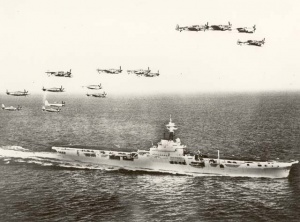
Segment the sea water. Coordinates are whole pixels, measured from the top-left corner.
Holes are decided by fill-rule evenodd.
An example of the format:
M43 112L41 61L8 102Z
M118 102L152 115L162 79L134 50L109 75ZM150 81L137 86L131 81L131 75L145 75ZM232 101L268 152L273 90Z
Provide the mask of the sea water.
M117 168L78 162L68 162L61 159L51 150L51 146L76 146L99 149L133 151L140 149L146 149L164 137L165 126L169 121L170 116L178 127L174 137L179 137L191 152L200 152L216 156L219 149L221 156L261 158L287 161L291 159L300 160L300 93L204 94L193 95L113 96L104 99L86 97L79 95L67 96L53 94L47 98L49 102L65 100L66 104L59 113L42 112L42 108L45 98L38 95L31 95L27 97L13 97L1 95L1 102L8 106L22 105L22 111L0 111L0 221L298 221L300 217L300 165L294 165L287 179L276 179L236 177L175 175L162 173L152 173L140 171L128 171Z

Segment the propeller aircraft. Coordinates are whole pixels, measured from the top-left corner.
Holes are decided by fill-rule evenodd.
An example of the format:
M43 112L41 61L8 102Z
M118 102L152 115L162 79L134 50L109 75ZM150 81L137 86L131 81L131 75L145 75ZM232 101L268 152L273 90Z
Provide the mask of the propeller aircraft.
M127 73L130 74L136 74L138 76L142 76L147 74L151 72L151 69L150 71L149 66L147 70L140 69L134 70L127 70Z
M24 89L24 91L21 91L9 92L7 89L6 93L7 95L16 96L25 96L30 95L27 93L29 92Z
M232 27L232 25L229 21L228 24L229 25L214 25L210 26L211 29L215 31L229 31L233 30L231 29Z
M264 39L259 41L260 40L248 40L243 42L239 40L237 42L238 45L246 44L247 45L259 46L260 47L265 44L265 37Z
M182 32L183 31L204 31L208 29L209 27L207 22L205 25L199 26L201 25L196 25L181 27L177 24L175 30Z
M254 33L256 30L256 25L252 26L254 27L247 27L237 28L238 32L243 33Z
M42 90L44 91L55 92L64 92L64 88L62 86L59 88L54 87L52 88L44 88L43 86Z
M101 83L98 85L94 85L82 86L92 90L98 90L102 89Z
M51 72L50 71L46 72L48 75L48 76L53 75L57 77L67 77L71 78L72 77L71 68L70 71L64 72L65 71Z
M45 104L45 106L52 106L57 107L61 107L65 106L65 102L63 101L60 103L49 103L46 99Z
M97 69L98 73L100 74L100 73L115 74L120 74L122 72L121 65L119 69Z
M58 112L56 113L60 112L61 109L57 108L45 108L45 106L43 106L42 109L43 111L52 112Z
M146 77L156 77L160 75L159 72L159 71L156 73L149 73L143 75Z
M85 95L99 98L105 98L107 94L104 92L101 94L102 93L92 94L88 94L88 93Z
M6 108L4 104L2 104L2 108L3 110L12 111L18 111L22 109L22 107L18 105L18 107L17 108L12 106L7 107Z

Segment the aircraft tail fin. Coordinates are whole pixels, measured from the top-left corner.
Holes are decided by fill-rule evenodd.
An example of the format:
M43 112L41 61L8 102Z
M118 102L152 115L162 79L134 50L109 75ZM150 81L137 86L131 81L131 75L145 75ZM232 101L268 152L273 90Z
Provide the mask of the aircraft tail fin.
M204 31L208 29L209 29L209 27L208 22L207 22L204 27Z
M2 105L2 109L5 109L5 105L3 103Z

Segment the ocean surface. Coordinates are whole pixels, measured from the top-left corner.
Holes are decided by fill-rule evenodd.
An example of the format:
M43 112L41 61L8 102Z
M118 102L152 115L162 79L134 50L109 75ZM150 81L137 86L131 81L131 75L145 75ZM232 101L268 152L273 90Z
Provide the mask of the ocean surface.
M300 93L205 94L184 96L180 95L142 96L110 96L104 99L92 98L82 95L50 94L43 95L30 95L26 97L14 97L0 94L0 102L8 106L23 105L23 110L12 112L0 110L0 221L300 221L300 165L294 165L287 179L275 179L215 176L200 176L178 175L137 171L133 172L120 169L111 169L104 166L75 162L66 162L56 159L51 147L60 145L81 146L89 148L134 151L138 149L148 149L152 143L156 143L164 136L165 126L169 121L170 114L178 127L175 136L193 152L199 150L210 155L216 155L219 149L221 156L263 158L285 160L295 159L300 161ZM63 100L67 103L60 113L43 112L41 108L45 99L59 102ZM4 154L13 149L18 155L5 156ZM26 153L34 157L26 158Z

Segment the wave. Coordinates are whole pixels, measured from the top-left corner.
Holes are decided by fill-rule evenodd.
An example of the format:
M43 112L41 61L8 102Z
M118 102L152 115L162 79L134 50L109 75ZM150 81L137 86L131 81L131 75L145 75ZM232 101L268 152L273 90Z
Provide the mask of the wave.
M15 146L17 145L13 146L2 146L1 149L8 150L15 150L24 151L28 151L29 149L24 148L20 146Z

